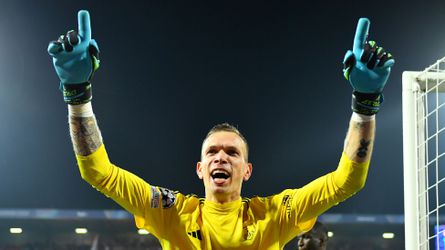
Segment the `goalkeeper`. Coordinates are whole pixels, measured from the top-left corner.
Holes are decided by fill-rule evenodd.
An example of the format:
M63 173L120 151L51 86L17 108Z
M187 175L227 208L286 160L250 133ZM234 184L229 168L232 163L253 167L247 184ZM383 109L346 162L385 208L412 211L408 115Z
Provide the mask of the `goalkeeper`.
M375 130L375 114L378 112L383 99L382 92L394 63L392 56L372 41L368 41L369 20L365 18L359 20L353 44L353 50L346 53L343 72L353 89L352 100L352 115L338 167L333 171L300 188L284 190L280 193L267 197L241 198L242 183L248 180L252 173L252 165L248 160L248 144L243 135L234 127L226 123L217 125L211 129L203 141L200 160L196 166L196 173L203 182L205 190L205 198L199 198L193 195L187 195L147 183L133 174L112 164L109 159L92 108L92 76L99 66L99 46L91 37L90 19L88 11L79 11L78 16L78 31L70 31L49 44L48 51L52 58L55 70L60 80L60 88L63 92L64 100L68 105L70 132L75 153L82 178L134 215L137 227L146 229L159 239L160 243L164 249L281 249L293 238L303 232L309 231L315 223L317 216L356 193L364 186L374 142Z

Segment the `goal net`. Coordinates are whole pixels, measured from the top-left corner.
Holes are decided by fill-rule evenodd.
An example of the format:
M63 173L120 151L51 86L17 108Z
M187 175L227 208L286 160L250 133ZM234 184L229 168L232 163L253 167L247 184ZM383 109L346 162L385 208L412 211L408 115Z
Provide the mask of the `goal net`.
M405 249L412 250L445 249L445 173L445 58L443 58L421 72L405 71L402 76L403 88L402 94L403 110L403 144L404 178L404 203L405 225Z

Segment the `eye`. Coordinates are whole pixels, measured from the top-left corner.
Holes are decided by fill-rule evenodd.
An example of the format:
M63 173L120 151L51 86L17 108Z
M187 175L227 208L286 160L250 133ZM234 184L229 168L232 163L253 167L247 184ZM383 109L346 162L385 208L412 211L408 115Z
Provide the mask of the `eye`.
M211 155L216 154L216 150L214 149L210 149L207 151L207 155Z
M227 151L227 154L231 156L238 156L239 155L238 151L231 149Z

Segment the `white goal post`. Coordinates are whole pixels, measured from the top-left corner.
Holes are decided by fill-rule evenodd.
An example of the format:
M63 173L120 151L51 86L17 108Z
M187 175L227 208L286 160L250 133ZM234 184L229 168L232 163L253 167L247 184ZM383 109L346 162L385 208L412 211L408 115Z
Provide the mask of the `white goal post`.
M445 242L439 242L439 234L445 233L439 226L444 223L442 218L445 214L445 58L443 58L421 72L407 71L403 72L402 79L403 129L404 199L405 231L405 249L412 250L444 249L438 247Z

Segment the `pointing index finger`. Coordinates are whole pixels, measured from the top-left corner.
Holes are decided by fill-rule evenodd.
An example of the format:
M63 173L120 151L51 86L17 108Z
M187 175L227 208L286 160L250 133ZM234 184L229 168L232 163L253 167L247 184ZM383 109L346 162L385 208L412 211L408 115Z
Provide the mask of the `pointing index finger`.
M354 39L353 50L354 54L360 54L360 52L363 48L367 38L369 30L370 23L369 19L365 18L360 18L358 22Z
M91 40L91 32L90 19L89 12L85 10L80 10L78 13L78 33L80 37L81 37L83 41L87 41Z

